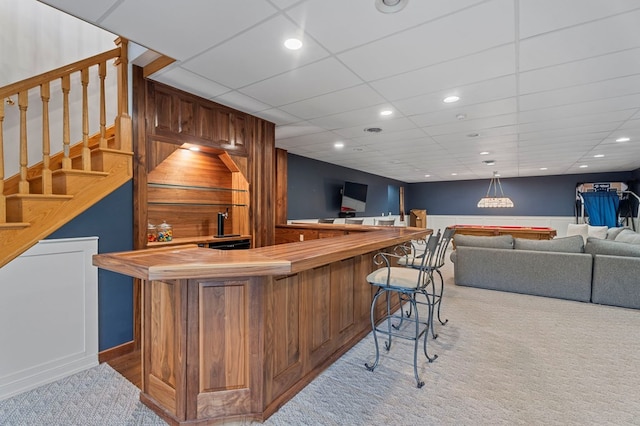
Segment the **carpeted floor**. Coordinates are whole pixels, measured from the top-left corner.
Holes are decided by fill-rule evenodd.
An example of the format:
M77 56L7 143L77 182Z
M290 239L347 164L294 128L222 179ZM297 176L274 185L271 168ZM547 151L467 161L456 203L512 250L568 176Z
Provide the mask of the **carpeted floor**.
M420 373L426 384L421 390L416 388L412 370L412 343L396 339L390 352L382 352L380 366L373 372L366 371L363 363L373 360L374 350L372 336L368 336L340 359L266 421L265 425L383 425L392 424L415 425L640 425L640 399L636 397L640 384L640 311L575 302L454 286L450 264L445 271L446 282L443 316L449 319L449 325L437 327L439 338L429 341L430 352L440 355L434 363L421 362ZM163 424L158 418L138 401L136 389L105 364L91 370L4 401L0 401L0 425L130 425Z

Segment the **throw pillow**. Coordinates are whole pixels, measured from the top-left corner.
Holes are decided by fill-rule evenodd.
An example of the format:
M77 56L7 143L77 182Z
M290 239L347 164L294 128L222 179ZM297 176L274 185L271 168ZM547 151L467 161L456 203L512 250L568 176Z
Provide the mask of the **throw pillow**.
M621 242L635 244L640 244L640 234L637 233L629 229L625 229L619 233L615 240L617 242Z
M514 243L514 249L519 250L545 251L571 253L584 253L584 241L581 235L575 235L569 237L557 238L550 240L534 240L519 238L515 238Z
M582 236L583 240L585 243L588 236L588 224L568 224L567 233L566 237L567 236L571 236L578 235Z
M623 256L628 257L640 257L640 244L632 244L615 241L597 239L589 237L584 251L593 255L601 254L599 255Z
M458 234L454 234L454 242L456 247L461 246L466 246L487 248L508 249L513 249L513 238L511 235L491 236L477 236Z
M619 233L625 229L624 227L617 227L613 228L609 228L607 232L607 236L606 239L611 240L615 240Z
M605 239L607 236L608 227L606 226L594 226L588 225L588 234L587 232L588 237L592 237L601 239Z

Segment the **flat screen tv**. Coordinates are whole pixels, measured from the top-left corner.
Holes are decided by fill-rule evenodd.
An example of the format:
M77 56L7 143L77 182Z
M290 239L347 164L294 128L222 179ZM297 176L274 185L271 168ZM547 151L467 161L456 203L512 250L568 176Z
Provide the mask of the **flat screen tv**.
M342 199L340 211L343 212L365 212L367 192L368 185L351 182L345 182L342 191Z

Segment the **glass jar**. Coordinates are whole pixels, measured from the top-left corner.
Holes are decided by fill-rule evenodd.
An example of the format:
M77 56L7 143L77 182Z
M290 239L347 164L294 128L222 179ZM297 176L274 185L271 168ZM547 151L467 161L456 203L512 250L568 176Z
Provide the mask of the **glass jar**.
M154 224L148 223L147 232L147 241L149 242L153 242L157 241L157 236L158 238L157 232L157 228Z
M162 221L164 222L158 226L157 229L157 241L161 242L165 242L172 241L173 231L172 232L172 227L171 225L166 223L166 221Z

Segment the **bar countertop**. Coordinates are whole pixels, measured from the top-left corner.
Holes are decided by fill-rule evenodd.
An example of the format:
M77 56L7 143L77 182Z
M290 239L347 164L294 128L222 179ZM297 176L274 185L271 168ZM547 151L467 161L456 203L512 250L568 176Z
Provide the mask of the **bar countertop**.
M392 246L411 239L420 239L432 233L430 229L406 227L360 227L369 228L369 232L359 232L342 236L242 250L217 250L190 245L166 247L94 255L92 264L104 269L146 280L205 278L242 277L264 275L283 275L295 273L349 257Z

